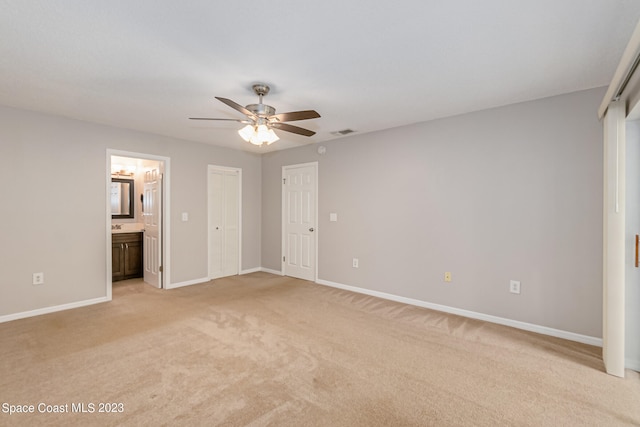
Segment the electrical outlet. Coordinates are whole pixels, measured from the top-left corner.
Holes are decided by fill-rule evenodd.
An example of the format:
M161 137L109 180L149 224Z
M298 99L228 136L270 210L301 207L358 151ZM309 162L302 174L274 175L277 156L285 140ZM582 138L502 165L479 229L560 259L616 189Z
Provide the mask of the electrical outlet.
M352 265L353 268L359 268L359 262L358 258L353 258Z
M44 273L40 272L41 273L33 273L33 277L32 284L35 285L40 285L44 284Z
M512 280L510 282L510 292L516 294L520 294L521 285L520 281Z
M444 275L444 281L446 282L450 282L452 281L452 277L451 272L445 272Z

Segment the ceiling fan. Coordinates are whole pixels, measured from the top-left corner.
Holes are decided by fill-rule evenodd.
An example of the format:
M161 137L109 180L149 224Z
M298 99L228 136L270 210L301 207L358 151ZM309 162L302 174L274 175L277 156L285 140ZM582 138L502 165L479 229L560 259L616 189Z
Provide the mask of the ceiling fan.
M268 145L280 139L275 133L273 129L276 129L309 137L316 133L313 131L289 124L284 122L312 119L321 117L315 110L307 110L275 114L275 108L269 105L263 104L263 97L269 93L270 88L267 84L259 83L252 86L253 91L259 96L259 104L251 104L244 107L237 103L229 99L220 97L215 98L232 108L244 114L247 118L243 119L207 118L189 118L192 120L204 120L233 121L248 124L237 132L246 141L259 146L266 142Z

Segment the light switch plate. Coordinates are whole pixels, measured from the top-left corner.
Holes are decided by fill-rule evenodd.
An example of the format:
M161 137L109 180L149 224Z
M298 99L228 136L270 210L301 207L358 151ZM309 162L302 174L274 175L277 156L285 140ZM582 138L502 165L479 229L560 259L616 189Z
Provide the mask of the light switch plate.
M330 222L337 222L337 213L330 213L330 219L329 217Z

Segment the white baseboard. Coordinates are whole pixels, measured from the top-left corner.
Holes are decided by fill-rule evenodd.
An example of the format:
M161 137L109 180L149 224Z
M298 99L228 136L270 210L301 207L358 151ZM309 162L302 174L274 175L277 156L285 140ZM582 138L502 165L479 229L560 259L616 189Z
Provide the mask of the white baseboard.
M262 267L261 266L260 271L269 273L281 276L284 274L281 271L269 269L267 268Z
M187 281L182 282L174 283L167 285L165 289L172 289L197 284L204 283L209 281L209 279L205 277L206 278L195 279Z
M485 314L423 301L353 286L342 284L321 279L318 279L316 283L323 285L381 298L407 304L475 319L503 325L542 334L596 346L602 347L602 339L547 327ZM109 297L102 297L81 301L1 316L0 323L86 306L111 301ZM168 285L167 289L175 288L208 282L209 278L201 278ZM242 275L260 271L282 276L282 271L273 270L261 267L242 271ZM640 360L634 360L627 358L624 365L628 368L640 372Z
M107 297L101 297L88 300L81 301L49 307L27 311L8 315L0 316L0 323L31 317L77 308L100 303L111 301L111 299Z
M182 282L174 283L166 286L166 289L172 289L187 286L204 283L211 280L208 278L201 278ZM243 270L238 275L243 275L252 273L257 272L266 272L278 275L282 275L281 271L277 271L260 267Z
M416 306L457 315L465 317L503 325L541 334L574 341L590 345L602 347L602 339L547 327L514 320L494 316L427 302L386 293L357 287L320 279L315 283L328 286L377 297Z
M635 360L628 358L626 358L625 363L625 368L640 372L640 360Z

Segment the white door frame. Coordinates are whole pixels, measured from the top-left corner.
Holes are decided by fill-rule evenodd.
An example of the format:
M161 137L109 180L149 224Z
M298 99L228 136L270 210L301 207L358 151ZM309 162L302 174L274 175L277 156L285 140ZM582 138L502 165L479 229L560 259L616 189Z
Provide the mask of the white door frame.
M626 285L625 270L625 242L626 236L625 219L625 174L626 118L628 113L633 111L640 102L640 72L637 66L637 61L640 56L640 23L637 23L598 110L598 117L603 120L604 147L603 254L603 357L606 373L624 378L625 372L625 289Z
M604 175L603 246L603 359L607 373L621 377L625 376L625 267L625 241L626 237L625 220L626 205L625 188L625 143L625 120L626 112L624 102L618 101L610 104L604 119L604 145L603 166Z
M319 222L318 211L318 196L319 180L318 161L312 162L282 166L281 179L282 190L281 191L281 253L280 257L281 261L281 275L285 275L285 263L284 258L286 254L286 230L285 226L286 222L286 198L284 180L286 177L286 171L289 169L304 167L313 166L315 170L315 186L314 190L315 202L315 246L314 275L314 282L318 282L318 247L320 228L318 224Z
M170 157L111 149L106 149L106 156L105 200L106 224L105 230L106 242L106 296L107 300L112 300L112 264L111 241L111 225L112 221L111 214L110 198L111 178L111 157L116 156L127 157L157 161L163 164L161 168L164 170L163 178L162 199L162 227L163 231L162 238L162 288L169 289L172 287L170 283L170 171Z
M230 167L214 165L209 164L207 168L207 194L208 196L209 188L209 176L210 172L216 170L221 171L238 172L238 252L237 256L238 262L238 274L241 274L242 270L242 217L243 219L242 210L242 169ZM212 251L212 243L210 238L208 237L208 243L207 266L208 272L207 277L211 281L212 275L209 257ZM210 236L211 232L209 222L209 201L207 196L207 236Z

